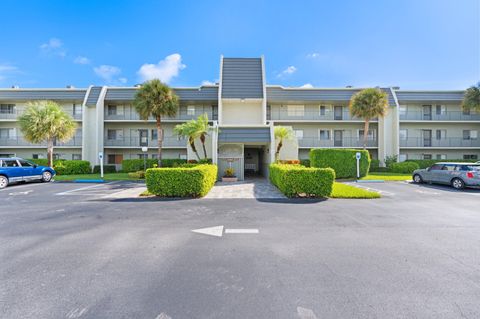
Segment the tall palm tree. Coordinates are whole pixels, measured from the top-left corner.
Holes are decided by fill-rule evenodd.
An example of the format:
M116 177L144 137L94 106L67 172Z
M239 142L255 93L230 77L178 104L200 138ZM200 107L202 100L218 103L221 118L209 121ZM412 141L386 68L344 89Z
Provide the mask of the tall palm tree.
M472 109L478 111L476 112L480 112L480 81L476 86L474 85L467 89L465 92L462 104L462 108L465 110L470 110Z
M208 158L207 154L206 145L205 147L206 135L207 137L210 130L211 132L212 128L209 124L208 116L205 112L204 114L200 115L195 122L196 122L196 127L197 133L201 141L204 154L204 158L206 159Z
M292 140L294 136L294 134L292 128L283 126L275 126L274 129L274 133L275 139L279 139L279 141L276 148L275 156L275 160L278 161L279 159L280 151L283 146L283 142L286 140Z
M71 139L74 135L77 127L76 123L71 116L66 113L58 104L52 101L37 101L28 104L28 106L23 114L18 118L20 129L25 139L32 143L38 143L47 142L47 148L48 166L52 167L53 161L53 155L54 141L66 142Z
M163 116L167 116L172 117L176 115L179 105L178 98L172 90L168 86L157 79L153 79L142 84L140 88L135 95L134 103L135 108L141 119L146 120L152 115L156 121L158 147L157 154L158 167L161 167L163 134L162 133L162 125L161 120Z
M188 142L192 150L195 154L198 160L200 161L200 157L196 147L195 144L195 139L200 136L199 135L196 121L194 120L190 120L190 121L180 124L179 124L174 127L174 132L180 136L183 136L188 138Z
M370 120L377 117L382 117L386 114L388 107L388 94L380 89L374 88L367 88L353 95L350 101L349 107L351 115L361 118L365 119L364 129L364 133L363 140L364 144L363 148L366 149L367 145L369 126Z

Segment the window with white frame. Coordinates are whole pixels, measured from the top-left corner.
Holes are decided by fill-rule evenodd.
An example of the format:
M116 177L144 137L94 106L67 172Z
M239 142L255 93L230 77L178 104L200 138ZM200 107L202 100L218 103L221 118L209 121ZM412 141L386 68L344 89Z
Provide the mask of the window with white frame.
M287 112L288 116L304 116L304 105L287 105Z
M303 132L304 134L303 130L297 129L294 130L294 135L296 136L297 140L299 140L303 139Z
M464 160L478 160L478 155L474 154L464 154L463 157Z
M195 105L188 105L187 108L187 115L192 116L196 115L195 114Z
M41 159L45 158L43 154L32 154L32 159Z
M432 158L432 154L422 154L423 159L426 160L431 160Z
M73 104L73 115L81 115L82 113L82 106L77 104Z
M0 128L0 139L16 139L17 135L16 134L16 128Z
M180 153L179 158L182 159L186 160L187 159L187 155L185 154L181 154Z
M401 115L405 115L407 113L407 109L406 105L400 105L399 108L399 114Z
M107 132L107 139L110 140L119 140L123 139L123 129L108 129Z
M122 105L108 105L107 107L108 115L123 115L124 113L124 106Z
M445 115L446 113L446 106L444 105L436 105L436 115Z
M324 116L328 115L328 114L330 111L330 106L324 105L320 105L319 114L320 116Z
M401 154L403 153L399 154L399 161L402 162L406 161L408 158L407 154Z
M478 137L478 131L476 130L463 130L463 139L466 140L476 140Z
M15 104L0 104L0 114L13 114L15 111Z
M376 130L374 129L369 129L368 134L367 140L375 140L376 134ZM364 129L361 129L357 131L358 133L358 138L361 140L365 139L364 138Z
M436 159L439 160L445 160L447 159L447 155L445 154L436 154Z
M319 140L330 140L331 138L331 131L327 129L319 129Z
M446 129L437 129L436 132L436 139L439 140L446 139L446 133L447 133Z
M82 158L81 154L72 154L72 160L81 160Z
M406 129L400 129L399 132L399 139L402 140L407 140L408 136L408 130Z

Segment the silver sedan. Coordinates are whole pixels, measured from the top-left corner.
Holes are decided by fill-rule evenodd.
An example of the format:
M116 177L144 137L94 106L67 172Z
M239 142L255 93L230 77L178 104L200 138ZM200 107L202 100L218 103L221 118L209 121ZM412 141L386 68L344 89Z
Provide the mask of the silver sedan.
M415 183L424 183L422 182L434 183L450 185L456 189L462 189L466 187L480 187L480 163L457 163L442 162L434 164L430 168L414 170L412 178Z

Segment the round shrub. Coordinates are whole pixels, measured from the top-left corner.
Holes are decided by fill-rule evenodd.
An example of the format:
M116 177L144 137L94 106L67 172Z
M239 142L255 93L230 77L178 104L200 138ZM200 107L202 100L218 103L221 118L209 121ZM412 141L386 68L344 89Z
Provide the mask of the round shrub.
M392 163L391 166L391 172L398 173L409 174L413 173L413 171L420 168L418 164L413 162L401 162L399 163Z

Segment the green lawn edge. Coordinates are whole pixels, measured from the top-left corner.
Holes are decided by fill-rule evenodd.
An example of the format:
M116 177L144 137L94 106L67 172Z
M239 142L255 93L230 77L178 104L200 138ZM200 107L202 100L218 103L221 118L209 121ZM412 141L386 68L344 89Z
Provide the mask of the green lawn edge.
M379 198L382 196L377 192L371 191L361 188L346 184L337 182L334 182L332 192L329 198L335 198L340 199L338 198L351 199L372 199Z

